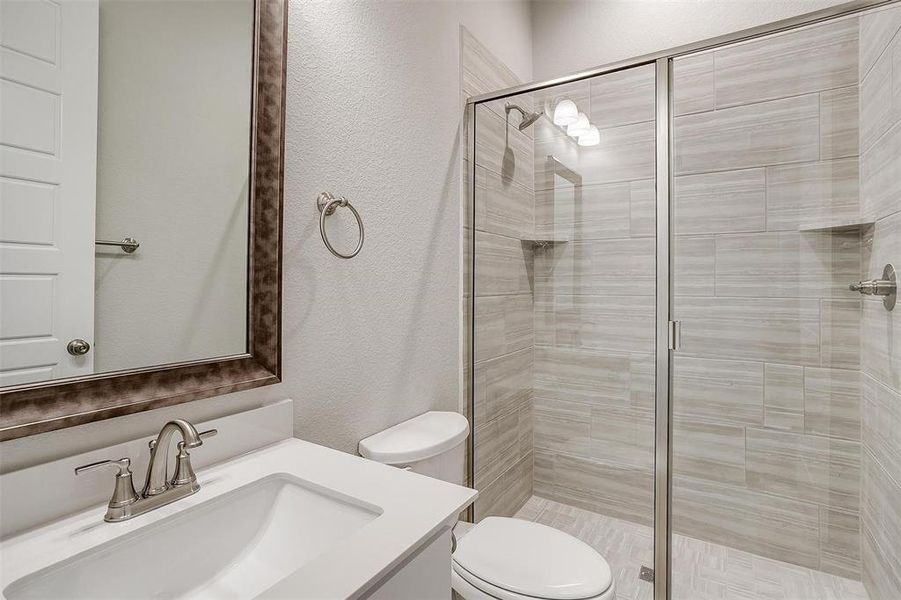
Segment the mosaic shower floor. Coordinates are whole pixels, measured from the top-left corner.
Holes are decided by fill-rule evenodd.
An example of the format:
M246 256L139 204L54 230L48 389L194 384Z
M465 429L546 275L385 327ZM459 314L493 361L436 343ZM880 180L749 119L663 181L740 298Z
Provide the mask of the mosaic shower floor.
M676 535L673 540L673 599L681 600L869 600L861 582L770 559L735 549L682 536ZM653 565L653 533L650 527L614 518L534 496L517 512L516 517L551 526L573 535L598 550L610 564L617 584L617 600L652 600L652 585L638 579L640 565Z

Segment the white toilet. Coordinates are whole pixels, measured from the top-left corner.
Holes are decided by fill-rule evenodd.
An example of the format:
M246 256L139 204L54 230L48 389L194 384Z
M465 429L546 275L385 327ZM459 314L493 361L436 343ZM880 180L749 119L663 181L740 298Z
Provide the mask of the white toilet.
M615 586L609 565L601 555L585 543L557 529L520 519L490 516L470 528L459 540L452 561L452 586L464 600L615 600ZM429 412L361 440L358 451L364 457L457 484L463 484L465 450L464 444L470 430L466 418L455 412Z

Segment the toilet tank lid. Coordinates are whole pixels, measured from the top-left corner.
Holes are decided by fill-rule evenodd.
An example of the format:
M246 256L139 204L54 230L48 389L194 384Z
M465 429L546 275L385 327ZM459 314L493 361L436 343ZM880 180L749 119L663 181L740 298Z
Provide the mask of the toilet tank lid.
M428 459L454 448L465 440L469 431L468 421L463 415L453 412L432 411L423 414L368 437L359 442L359 452L364 457L387 464L395 465Z

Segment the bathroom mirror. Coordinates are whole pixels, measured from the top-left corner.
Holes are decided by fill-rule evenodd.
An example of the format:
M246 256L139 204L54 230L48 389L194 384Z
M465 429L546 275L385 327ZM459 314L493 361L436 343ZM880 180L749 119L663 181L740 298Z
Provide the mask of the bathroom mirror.
M280 255L286 6L284 0L181 0L4 0L0 17L2 103L0 134L0 440L276 382L279 376Z

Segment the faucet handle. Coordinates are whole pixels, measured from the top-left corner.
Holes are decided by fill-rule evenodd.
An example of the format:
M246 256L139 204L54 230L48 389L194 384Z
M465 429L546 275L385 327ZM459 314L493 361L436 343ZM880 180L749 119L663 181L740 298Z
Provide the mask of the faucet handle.
M174 476L170 483L172 486L191 485L196 485L197 478L192 466L189 453L183 440L177 444L176 468ZM215 429L211 429L197 434L201 440L215 436L219 431Z
M96 470L106 466L115 467L119 469L117 476L121 476L131 473L130 468L130 459L126 457L115 460L104 460L80 466L75 468L75 474L79 475L85 472Z
M118 468L114 490L108 505L110 509L120 508L136 502L139 498L134 488L132 478L132 473L130 469L130 459L126 457L115 460L104 460L80 466L75 469L75 474L77 475L109 466ZM107 518L111 514L107 512Z

